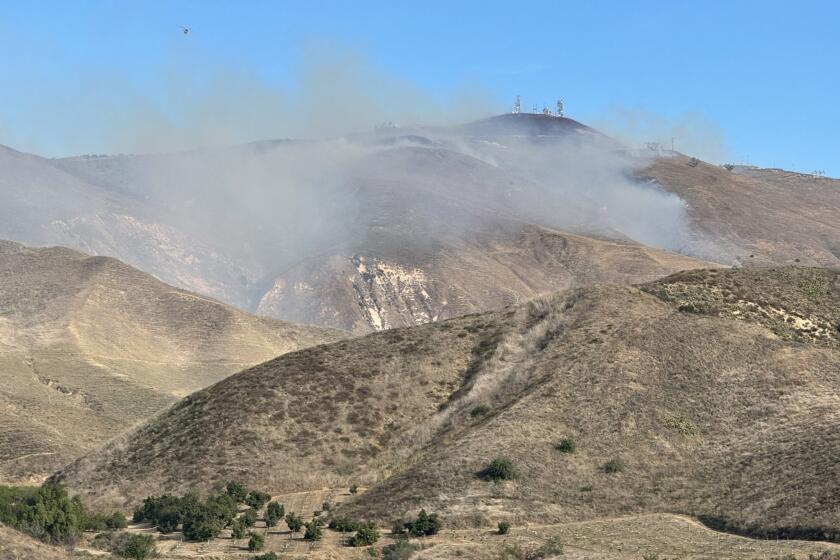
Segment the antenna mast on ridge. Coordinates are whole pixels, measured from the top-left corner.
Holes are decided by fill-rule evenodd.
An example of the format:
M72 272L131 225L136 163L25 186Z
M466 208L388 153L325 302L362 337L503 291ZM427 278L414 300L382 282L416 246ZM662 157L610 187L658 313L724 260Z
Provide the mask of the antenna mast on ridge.
M521 113L521 107L520 96L518 95L517 94L512 113L513 114L517 115Z
M564 112L564 105L562 99L558 99L557 102L557 107L556 116L559 117L563 117L564 115L563 110Z

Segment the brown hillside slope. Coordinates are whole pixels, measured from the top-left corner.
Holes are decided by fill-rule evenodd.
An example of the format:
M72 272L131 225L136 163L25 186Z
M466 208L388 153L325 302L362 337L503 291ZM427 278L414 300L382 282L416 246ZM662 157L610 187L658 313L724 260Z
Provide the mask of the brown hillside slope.
M761 266L799 263L812 266L840 266L840 180L821 178L781 170L738 167L732 172L720 167L702 163L694 167L688 165L689 157L659 158L641 173L655 180L666 190L677 194L686 201L689 215L698 238L691 254L712 255L715 262L740 263L750 266Z
M75 556L62 548L44 544L25 534L0 524L0 560L68 560Z
M386 519L423 506L440 511L450 524L482 524L499 518L551 522L645 512L683 512L751 531L818 536L840 528L840 479L833 467L839 463L840 375L840 271L819 269L785 268L688 271L639 288L606 286L567 292L508 309L409 329L395 330L297 352L239 373L193 395L124 439L73 464L55 477L93 502L136 501L148 493L206 487L233 477L280 492L358 482L371 488L341 508L349 515ZM518 470L517 480L495 484L476 475L496 456L509 456ZM554 447L564 436L576 439L577 453L559 453ZM625 464L623 473L606 473L603 466L615 458Z
M379 243L347 249L308 260L282 274L260 302L259 311L263 314L336 327L360 333L437 321L476 312L498 309L552 292L595 283L629 284L652 280L677 271L717 265L674 253L629 242L605 241L534 226L526 226L481 233L470 240L450 240L425 248L414 247L409 239L386 244Z
M42 476L164 408L181 396L208 385L233 372L291 350L341 338L342 333L254 317L213 300L169 286L115 259L88 256L65 248L29 248L13 242L0 242L0 453L0 479L11 480Z

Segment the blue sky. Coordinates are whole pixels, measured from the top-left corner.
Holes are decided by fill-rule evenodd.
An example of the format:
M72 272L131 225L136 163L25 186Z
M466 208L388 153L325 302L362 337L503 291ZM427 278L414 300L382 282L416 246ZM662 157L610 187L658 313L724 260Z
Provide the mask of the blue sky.
M447 112L448 120L507 110L518 93L526 107L565 98L568 116L641 140L651 137L664 140L676 130L676 145L715 159L811 171L818 168L840 177L840 104L836 103L840 92L840 2L692 2L394 2L197 2L10 2L0 2L0 143L48 155L171 147L163 140L179 135L180 142L202 144L202 136L235 129L230 141L302 133L299 113L313 110L300 104L302 95L345 114L347 126L357 126L365 120L399 114L401 98L431 113ZM304 77L315 59L320 65L317 79ZM178 26L189 25L194 32L183 37ZM409 117L423 120L422 110Z

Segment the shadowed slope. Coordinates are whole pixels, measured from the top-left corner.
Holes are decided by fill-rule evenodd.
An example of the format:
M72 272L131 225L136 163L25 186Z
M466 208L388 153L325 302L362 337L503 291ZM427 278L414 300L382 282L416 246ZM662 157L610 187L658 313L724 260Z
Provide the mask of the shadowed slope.
M89 500L102 503L122 498L135 502L148 493L202 489L232 477L283 492L357 482L372 488L342 507L342 513L385 520L425 506L442 512L449 524L482 524L501 518L548 522L642 512L684 512L743 530L766 534L812 536L828 532L833 539L840 522L839 479L830 466L840 461L835 434L840 406L836 396L840 386L840 273L831 270L790 268L686 272L639 288L607 286L573 291L501 311L384 333L297 352L240 373L191 396L129 436L73 464L56 477ZM476 475L499 455L510 457L519 473L515 481L490 483ZM563 437L574 437L578 452L564 455L554 448ZM610 475L603 467L612 460L623 462L624 470Z

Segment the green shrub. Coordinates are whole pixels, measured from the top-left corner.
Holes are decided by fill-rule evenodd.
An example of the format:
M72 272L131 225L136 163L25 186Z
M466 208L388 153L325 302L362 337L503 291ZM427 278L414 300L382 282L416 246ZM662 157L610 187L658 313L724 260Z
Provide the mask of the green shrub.
M503 521L498 523L498 534L503 535L508 534L508 533L510 529L511 525L508 521Z
M407 524L406 527L412 536L426 536L433 535L439 532L441 525L437 513L429 514L422 508L416 520Z
M251 507L258 510L262 508L264 505L270 501L271 497L268 493L255 490L248 493L245 500L246 504Z
M126 516L119 512L115 512L105 518L105 524L108 529L112 530L125 529L128 525Z
M284 506L276 501L268 502L265 519L267 527L274 527L283 517L285 513Z
M234 497L227 494L221 494L208 498L206 505L218 519L223 527L227 526L236 518L238 511L238 504ZM182 505L182 512L185 512L185 508Z
M333 518L329 524L329 528L341 532L353 532L359 530L360 524L347 518Z
M406 539L401 539L394 543L386 546L382 550L382 556L383 560L408 560L414 553L417 549L416 545L410 544Z
M518 476L511 460L507 458L500 457L493 460L481 473L482 477L495 482L515 479Z
M253 557L252 560L278 560L278 557L276 553L272 552L269 552L264 554L258 555Z
M368 522L359 527L355 535L349 540L349 544L354 547L360 547L373 545L379 540L380 534L376 526L372 522Z
M331 509L331 504L328 502L324 502L322 505L322 511L329 512Z
M101 532L106 530L106 523L105 516L97 514L84 514L80 521L80 528L82 531L93 532Z
M354 495L357 494L358 490L358 485L356 484L352 484L349 490L350 493Z
M231 527L231 535L233 540L238 540L244 538L246 535L247 528L241 520L237 519L233 523Z
M391 534L396 535L404 535L407 531L407 523L402 519L397 519L392 522Z
M322 527L318 520L314 519L309 522L305 524L304 540L314 541L322 539Z
M575 453L576 449L576 443L574 439L569 437L563 439L556 445L556 449L560 452L570 454Z
M156 552L154 540L152 536L147 534L122 534L116 539L111 548L111 552L118 556L135 560L143 560L157 556Z
M258 517L256 509L250 508L244 512L240 518L239 518L246 527L253 527L256 523Z
M491 409L485 405L479 405L475 407L470 411L470 416L473 418L481 417L488 413Z
M226 486L226 493L234 499L238 504L244 502L247 496L247 492L243 485L235 481L229 481Z
M286 516L285 520L290 530L294 533L299 532L303 525L303 521L302 517L295 515L293 512L289 512Z
M624 462L616 458L611 460L604 464L603 468L604 472L609 474L620 473L624 472L625 468Z
M248 550L251 552L255 552L259 551L263 549L265 540L263 535L256 533L251 532L248 544Z

